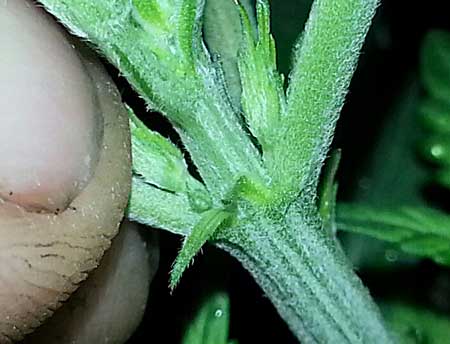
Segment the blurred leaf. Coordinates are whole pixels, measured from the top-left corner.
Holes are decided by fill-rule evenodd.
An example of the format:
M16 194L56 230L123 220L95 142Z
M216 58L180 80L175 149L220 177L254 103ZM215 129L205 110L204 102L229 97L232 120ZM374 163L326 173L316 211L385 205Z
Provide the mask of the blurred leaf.
M230 304L228 295L224 292L217 292L217 291L210 294L206 297L192 320L190 321L183 337L182 344L237 344L237 341L228 341L230 316Z
M449 105L448 110L450 112L450 33L436 30L428 33L424 40L421 57L421 78L428 95L433 99L444 102Z
M446 187L450 187L450 141L449 137L450 127L450 33L436 30L428 33L424 40L421 55L421 78L426 94L419 109L422 122L429 133L421 146L422 154L428 159L441 166L435 177L438 182Z
M407 253L419 256L425 258L430 258L440 264L450 265L450 216L436 210L430 208L410 207L401 207L379 208L365 205L353 204L338 204L337 211L337 229L366 235L395 244L400 249Z
M334 150L328 159L322 172L323 178L319 187L319 213L322 219L325 228L333 235L336 233L335 220L336 197L338 185L335 179L341 157L341 150Z
M448 343L450 338L450 317L433 312L425 308L413 305L395 302L383 303L380 306L382 312L394 331L396 332L399 344L441 344Z
M414 206L427 206L422 192L423 187L429 180L429 172L417 155L416 145L423 136L423 131L416 119L416 111L420 98L420 86L417 75L413 74L406 78L401 85L394 103L385 115L384 121L380 127L379 134L374 138L373 148L368 151L364 160L359 159L351 164L351 170L340 171L344 178L350 178L355 168L354 164L358 163L357 168L361 170L358 174L346 188L341 190L354 202L377 206L381 204L385 207L397 207L401 205ZM390 243L347 232L341 234L340 238L346 252L353 264L359 268L388 268L405 264L410 265L417 262L417 258L394 249ZM346 158L350 158L347 146L343 151L344 167ZM350 128L346 135L351 136L354 129Z
M450 134L450 111L449 104L444 102L440 101L427 97L425 97L421 102L419 109L419 112L421 116L421 123L425 129L439 133L444 134Z

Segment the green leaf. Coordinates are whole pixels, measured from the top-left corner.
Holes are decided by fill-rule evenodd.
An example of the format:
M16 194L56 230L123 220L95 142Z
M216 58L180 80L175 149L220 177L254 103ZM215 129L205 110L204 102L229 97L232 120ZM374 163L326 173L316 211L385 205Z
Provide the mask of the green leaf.
M243 7L239 7L241 16L244 37L238 60L238 64L242 86L242 106L247 125L262 147L265 160L271 159L274 144L276 144L281 117L285 106L285 99L283 87L283 80L277 71L275 43L270 33L270 14L268 1L263 0L257 0L256 6L257 14L257 32L256 34L246 11Z
M429 96L434 99L445 103L450 107L450 33L436 30L437 31L431 31L425 38L422 49L421 60L421 78L425 88Z
M450 134L450 108L449 104L444 102L433 99L429 97L425 97L421 102L419 109L419 112L421 116L421 123L427 130L435 132L442 134ZM449 82L450 85L450 79Z
M439 211L428 208L415 207L379 208L364 205L354 204L338 204L337 211L337 229L366 235L395 244L400 249L407 253L435 260L438 264L450 265L450 216Z
M228 340L229 333L230 311L230 305L229 296L224 292L220 292L216 291L208 295L200 306L193 318L188 325L182 339L182 344L231 344ZM238 342L232 342L236 344Z
M417 156L417 152L414 148L423 136L423 131L416 121L417 115L416 111L420 98L420 86L417 75L415 73L405 79L396 95L396 99L389 110L383 116L383 121L376 137L373 141L371 152L356 168L361 171L358 176L347 188L346 193L350 192L352 202L374 205L383 205L383 207L396 207L400 205L417 206L426 206L422 191L423 185L429 182L429 172ZM383 270L414 265L420 257L412 256L392 247L392 244L365 236L351 233L341 233L340 240L343 247L353 264L359 269L372 269ZM354 128L349 127L342 136L352 135ZM348 150L344 150L346 155L353 154Z
M75 33L98 46L98 50L114 64L146 101L151 108L165 114L179 134L209 192L213 197L217 205L231 189L237 180L244 175L263 183L267 178L259 152L239 120L238 116L228 98L224 96L227 92L219 66L211 60L210 54L206 49L201 36L201 20L204 2L200 0L97 0L42 0L43 5Z
M440 344L447 343L450 337L450 317L432 311L426 308L404 303L397 302L381 303L381 309L386 319L398 336L398 343L403 344Z
M185 239L182 247L175 261L170 277L170 288L173 290L179 282L183 273L188 267L193 258L201 249L204 244L211 238L212 238L217 231L225 222L231 218L231 213L228 212L221 209L211 209L202 214L202 217L192 230L189 236Z
M180 61L179 72L183 67L183 72L194 72L194 41L200 39L197 17L202 10L197 0L162 1L151 0L132 0L132 13L137 22L145 29L151 38L154 47L159 47L156 51L159 58L174 58L175 52Z
M329 233L333 235L336 233L335 216L337 191L338 185L336 181L336 175L341 157L341 150L334 150L327 161L323 171L323 179L321 182L319 189L319 211L324 227Z
M193 210L191 201L187 194L178 194L159 189L153 185L147 183L141 177L134 175L132 181L132 187L130 199L126 215L132 220L150 226L166 230L170 232L184 236L189 235L192 229L201 217L199 213Z
M421 53L421 61L420 70L422 83L425 89L426 94L419 109L423 125L428 131L427 137L421 145L421 153L428 159L441 166L435 175L435 179L445 187L450 187L450 141L449 137L450 129L450 33L442 31L432 31L427 34L424 40Z
M152 184L162 189L174 192L186 192L187 184L200 184L189 173L183 155L179 149L168 140L158 133L148 129L134 114L129 107L130 127L132 139L133 172L142 177L147 183Z
M183 155L179 149L168 140L156 132L150 130L136 117L129 107L130 125L132 137L133 173L132 191L128 208L128 217L137 222L171 231L178 234L185 235L189 234L195 224L201 218L198 214L211 208L212 200L204 186L189 174Z

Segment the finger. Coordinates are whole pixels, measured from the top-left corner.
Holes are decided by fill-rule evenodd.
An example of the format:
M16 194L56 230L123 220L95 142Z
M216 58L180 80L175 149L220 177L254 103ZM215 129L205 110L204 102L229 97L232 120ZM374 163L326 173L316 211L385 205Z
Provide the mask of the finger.
M2 78L0 97L1 121L0 146L2 157L0 179L0 343L8 343L21 339L41 324L59 307L97 265L116 233L124 212L130 190L131 169L130 161L128 119L116 90L107 74L95 59L84 52L82 59L55 23L27 0L0 1L0 42L2 49L0 56L0 74ZM86 155L92 158L85 164ZM9 135L7 141L2 135Z

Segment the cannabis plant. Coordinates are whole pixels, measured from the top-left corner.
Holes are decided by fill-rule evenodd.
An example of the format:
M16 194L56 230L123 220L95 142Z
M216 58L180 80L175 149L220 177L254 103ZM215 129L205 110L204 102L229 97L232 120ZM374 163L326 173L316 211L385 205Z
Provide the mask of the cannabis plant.
M43 0L41 4L75 35L88 42L123 75L151 111L160 113L169 121L179 140L172 140L147 126L156 118L136 110L131 103L128 108L132 135L133 176L128 212L130 219L183 237L182 246L170 272L169 289L176 289L189 265L207 242L219 247L238 260L253 277L298 340L303 343L391 343L408 339L401 329L401 316L414 318L411 323L420 323L420 315L401 305L383 305L390 322L385 322L377 306L355 273L336 236L337 230L361 233L392 244L405 253L433 259L440 264L450 264L450 236L448 215L426 207L375 207L363 204L344 203L336 205L337 184L335 178L340 151L329 151L334 131L367 33L379 4L377 0L315 0L303 31L299 20L298 31L302 31L293 48L290 73L283 75L277 69L277 49L271 34L270 7L267 0L256 0L256 4L242 0L172 0ZM443 164L437 178L444 184L449 185L448 170L449 69L450 41L446 33L437 33L429 36L424 52L423 77L428 96L421 107L427 124L438 138L423 144L423 149ZM185 343L225 343L228 339L225 330L218 331L222 336L196 341L196 332L193 326L185 335ZM199 312L203 320L217 304L226 305L226 296L218 293Z

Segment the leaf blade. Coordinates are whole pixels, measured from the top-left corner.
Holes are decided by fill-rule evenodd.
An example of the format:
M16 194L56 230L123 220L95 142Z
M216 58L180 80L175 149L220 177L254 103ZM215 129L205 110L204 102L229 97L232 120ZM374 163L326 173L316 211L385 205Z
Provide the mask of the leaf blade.
M270 32L270 14L268 1L258 0L256 4L257 18L257 33L255 33L250 18L245 10L241 5L239 8L243 30L243 40L238 59L238 67L241 79L242 89L241 101L243 112L249 129L258 140L263 150L263 155L266 160L271 158L272 148L277 137L276 133L282 113L285 107L285 97L283 87L283 80L277 70L276 61L275 44Z
M185 239L182 247L174 263L170 276L170 289L173 290L179 282L183 273L188 267L191 261L194 257L201 249L204 244L214 235L222 224L231 218L231 213L228 212L221 209L211 209L202 214L202 216L198 222L193 228L189 236Z
M381 304L381 309L392 328L395 330L401 344L439 344L447 342L450 335L450 320L447 316L432 311L426 308L412 304L395 301L385 302Z
M189 324L183 336L182 344L228 344L230 303L229 297L226 292L216 291L208 295L200 306L195 315L193 320Z
M379 208L365 205L347 204L339 203L337 209L337 229L360 234L368 235L377 239L389 242L396 245L405 252L425 258L429 258L440 264L448 264L450 261L450 216L439 211L423 207L413 207Z
M42 0L44 6L74 32L96 45L104 56L115 65L141 95L152 109L163 113L170 121L179 134L195 165L205 185L218 203L231 188L239 177L246 175L260 181L267 179L259 152L243 127L229 100L225 97L226 91L220 69L213 62L201 39L201 14L204 2L200 0L189 0L151 1L159 5L160 13L156 14L145 7L146 0L100 0L93 2L89 0ZM186 14L182 9L188 9Z
M195 225L200 219L200 215L196 212L192 210L191 204L187 196L183 194L176 194L161 190L152 185L147 184L143 179L137 176L133 176L132 183L132 189L126 215L130 219L145 225L165 230L178 235L188 236Z

